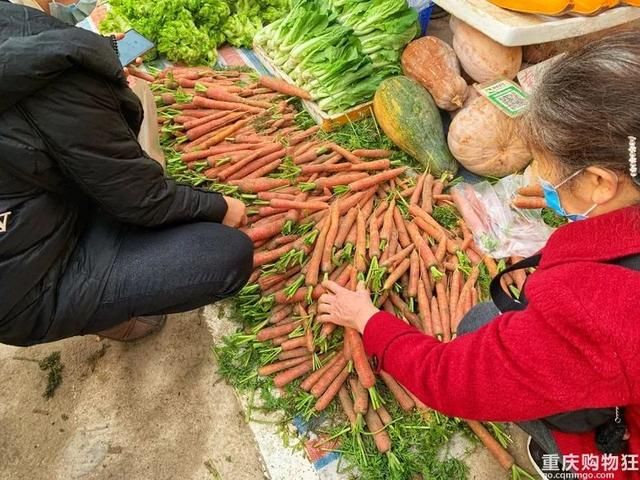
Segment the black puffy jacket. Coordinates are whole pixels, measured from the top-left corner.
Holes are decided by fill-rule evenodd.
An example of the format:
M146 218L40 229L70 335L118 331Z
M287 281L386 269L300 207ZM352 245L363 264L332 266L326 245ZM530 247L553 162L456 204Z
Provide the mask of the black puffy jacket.
M177 184L165 177L161 167L141 150L136 138L142 119L142 109L138 99L128 87L118 60L108 39L75 27L70 27L38 11L0 1L0 343L26 345L60 338L79 331L95 310L123 234L130 225L153 227L198 221L221 221L226 212L226 204L220 195ZM77 325L58 325L54 318L58 303L57 288L71 252L79 245L78 239L90 232L102 247L82 254L86 260L82 268L91 273L92 281L79 284L74 294L74 303L82 306L75 314ZM104 218L99 227L88 229L98 215Z

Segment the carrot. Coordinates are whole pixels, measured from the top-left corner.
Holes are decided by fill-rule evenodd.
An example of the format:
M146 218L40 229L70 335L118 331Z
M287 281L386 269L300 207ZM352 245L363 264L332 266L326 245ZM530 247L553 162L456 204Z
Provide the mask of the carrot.
M378 409L376 411L379 416L385 427L389 425L393 422L393 419L387 410L384 406L380 405Z
M380 453L388 453L391 449L391 440L384 428L385 428L379 416L373 408L369 408L365 416L366 423L369 430L373 435L374 442L377 448Z
M322 367L318 369L313 372L301 382L300 387L303 390L308 392L331 367L335 365L335 364L344 360L341 352L338 353L326 361ZM346 360L344 364L346 366Z
M386 280L383 287L383 290L387 290L391 289L396 282L404 273L408 271L411 265L411 259L405 258L391 273Z
M333 258L332 256L333 248L340 224L339 209L339 199L331 206L330 217L330 226L324 246L324 250L322 255L321 268L321 272L330 272L333 268Z
M278 234L279 234L287 221L286 217L270 223L264 225L259 227L254 227L249 229L245 232L250 238L254 242L269 239Z
M418 293L417 293L419 313L419 317L421 321L422 328L421 328L424 333L428 335L433 336L433 330L430 309L430 303L428 297L426 293L426 288L423 281L419 279L418 284Z
M411 222L406 224L407 230L411 238L417 249L420 256L425 263L427 267L431 267L437 265L437 261L433 253L421 235L415 223Z
M258 114L264 112L264 109L255 107L241 103L234 103L225 101L213 100L203 97L195 96L193 100L194 105L202 108L206 108L231 111L240 111Z
M249 119L241 119L235 123L225 128L216 131L214 135L213 135L201 144L202 148L209 148L214 145L221 143L235 132L244 126L249 122Z
M371 259L380 257L380 233L377 224L377 220L374 215L371 215L369 223L369 258Z
M449 342L451 339L451 318L449 310L449 297L447 296L445 286L443 282L436 282L436 295L443 332L443 338L444 342Z
M217 87L209 87L205 94L209 99L222 101L223 102L234 103L252 106L261 109L268 109L272 107L272 103L247 99L230 93L225 89Z
M411 298L415 298L418 293L419 279L420 275L419 264L419 258L418 254L414 249L410 256L410 263L409 284L407 292L407 296Z
M349 342L351 349L353 363L361 383L367 389L372 388L375 384L375 376L367 358L362 340L358 332L350 328L346 328L345 333L349 338Z
M189 122L184 123L183 125L186 130L190 130L191 129L208 123L214 120L217 120L229 116L229 112L225 111L218 111L212 110L210 111L215 112ZM192 115L196 112L192 112L190 114Z
M342 354L330 367L326 369L313 385L309 391L315 398L320 398L325 392L336 378L347 365L347 361Z
M380 372L380 376L385 384L391 392L398 403L402 410L406 411L410 411L415 407L415 403L405 390L403 386L398 383L391 375L386 372L382 370Z
M401 250L392 256L381 262L380 261L380 266L385 267L392 266L397 263L406 258L414 249L415 247L412 243L405 248Z
M322 411L326 409L338 393L344 384L349 374L348 368L345 366L343 370L339 374L333 381L318 400L314 407L316 411Z
M500 444L479 421L466 420L466 422L470 428L476 435L488 450L505 470L511 470L515 463L513 456L503 448Z
M247 175L245 178L250 179L262 178L276 170L280 165L283 161L282 154L278 154L279 158L270 163L269 163L262 167Z
M252 162L257 159L281 150L281 145L277 144L268 144L256 151L252 154L245 158L229 166L218 175L221 180L225 180L232 175L240 170L244 167Z
M367 189L373 186L381 184L399 176L406 171L406 167L401 167L384 172L355 181L349 184L350 191L359 191Z
M428 174L426 173L420 176L416 184L410 200L410 205L418 205L421 200L425 180Z
M364 217L361 210L358 210L356 222L356 232L355 257L355 265L357 272L366 272L366 226Z
M320 334L320 338L328 338L333 332L337 327L337 325L333 323L326 323L321 327Z
M412 244L410 237L408 233L404 219L399 209L394 209L394 220L395 226L398 232L400 245L405 248Z
M410 311L408 306L400 296L392 290L388 291L389 298L395 308L399 311L401 315L405 320L408 323L419 329L420 327L420 320L414 313Z
M439 242L437 248L435 252L435 258L440 265L444 260L447 253L447 236L443 232L440 236Z
M442 341L443 337L443 327L440 318L439 307L437 298L434 295L431 299L431 310L432 330L434 334L438 340Z
M260 200L268 201L274 198L278 198L282 199L293 200L296 198L296 194L267 191L258 192L257 197Z
M533 184L524 186L517 189L517 193L521 196L532 197L544 197L544 192L542 188L539 184Z
M247 148L247 144L240 144L232 145L226 144L224 145L220 145L203 150L196 151L182 154L181 158L184 163L188 163L212 156L222 154L226 154L239 151L243 151Z
M292 313L292 309L288 306L283 306L286 308L283 308L276 313L272 313L272 314L269 318L269 323L274 324L276 324L284 320L289 317Z
M354 405L352 400L347 390L344 385L340 389L338 393L338 397L343 410L353 428L357 423L357 419L356 415L354 411Z
M135 67L131 66L128 66L127 69L130 75L139 78L148 82L152 83L155 81L156 77Z
M306 361L309 357L300 357L277 362L258 368L258 375L263 376L267 376L272 374L298 365Z
M390 160L386 159L382 159L380 160L373 161L358 163L360 164L355 164L351 165L351 171L364 171L385 170L389 169L391 165ZM347 163L342 165L348 165Z
M283 80L270 76L261 76L258 82L260 86L264 87L283 94L307 100L311 100L311 95L306 91L296 86L290 84Z
M425 179L421 196L421 208L427 213L431 214L433 210L432 201L432 191L434 183L434 178L432 174L428 174Z
M363 158L387 158L391 156L393 152L389 150L379 149L357 149L350 153L356 156Z
M259 331L256 336L256 340L261 342L275 338L283 335L287 335L294 331L301 323L300 321L296 321L289 324L284 325L265 328Z
M293 136L289 139L289 145L293 146L297 145L305 140L310 137L314 135L319 131L321 127L317 125L315 125L300 133Z
M385 261L389 258L397 253L398 245L398 233L396 230L392 230L391 234L391 238L388 245L385 249L380 259L381 263Z
M495 278L498 274L499 273L497 264L494 259L487 255L484 255L482 258L483 263L484 263L491 278Z
M516 196L512 203L514 207L521 209L539 209L547 207L545 199L541 197L530 197Z
M331 227L331 222L329 218L329 221L325 221L317 237L311 258L307 264L306 268L305 283L308 286L316 286L318 283L319 271L321 264L324 248L329 230Z
M325 177L318 179L315 183L317 189L332 188L339 185L348 185L353 183L357 181L364 180L371 178L366 172L348 172L342 174L334 175L329 177Z
M289 185L289 181L284 179L264 178L257 178L253 179L232 180L227 183L238 187L241 192L246 193L255 193L264 192Z
M313 369L313 360L307 360L305 362L288 369L282 372L275 376L273 381L275 386L278 388L281 388L287 385L296 379L301 377ZM309 358L307 357L299 357L302 358Z
M260 157L256 158L251 162L231 175L226 178L229 180L260 178L264 176L260 173L262 169L276 161L282 159L285 155L285 149L282 148L261 158Z
M342 163L328 165L324 162L320 164L304 165L301 169L301 174L326 173L335 173L350 170L352 164Z
M457 310L457 304L459 299L461 279L461 272L456 268L450 278L449 295L449 313L454 317ZM454 332L453 327L451 332ZM453 320L452 323L453 326Z
M280 348L284 351L286 351L305 346L306 342L305 338L303 337L295 337L297 338L289 339L280 344Z
M367 390L362 385L357 378L350 378L349 383L354 399L353 405L354 407L354 412L357 414L363 415L367 412L369 405L369 394Z
M394 220L393 219L393 214L395 210L396 206L395 198L390 203L388 208L385 213L383 219L382 228L380 232L380 240L384 240L387 244L389 241Z
M340 155L347 160L352 163L357 164L363 162L360 158L344 148L334 143L332 143L328 146L336 153Z
M329 208L329 205L327 203L319 201L295 201L275 198L270 201L270 205L274 208L285 209L308 210L316 211L317 210L324 210Z
M350 209L345 218L340 222L339 228L335 239L333 244L335 248L341 248L344 244L350 232L356 221L358 210L354 209Z
M304 243L301 239L300 241L284 245L278 248L255 253L254 256L254 268L259 267L268 263L274 262L284 255L295 249L302 249L305 247Z

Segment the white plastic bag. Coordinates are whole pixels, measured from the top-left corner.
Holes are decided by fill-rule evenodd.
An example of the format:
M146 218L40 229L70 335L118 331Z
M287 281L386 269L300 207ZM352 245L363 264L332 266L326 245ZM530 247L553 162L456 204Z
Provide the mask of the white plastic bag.
M500 180L493 185L486 181L475 184L462 183L452 188L452 194L457 207L474 236L474 240L481 250L495 258L503 258L511 256L529 257L539 251L546 243L553 230L542 219L540 210L523 210L512 207L512 202L518 188L530 184L524 175L511 175Z

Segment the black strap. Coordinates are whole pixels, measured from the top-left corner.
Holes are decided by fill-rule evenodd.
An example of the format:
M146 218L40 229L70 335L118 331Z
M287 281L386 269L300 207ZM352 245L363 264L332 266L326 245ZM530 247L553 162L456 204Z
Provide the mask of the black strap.
M498 274L492 281L490 285L490 292L493 302L500 312L504 312L517 310L523 310L527 307L527 302L524 296L524 290L521 294L520 299L515 299L502 288L501 280L505 274L517 270L529 268L534 268L538 266L542 257L541 253L536 255L526 258L508 267Z

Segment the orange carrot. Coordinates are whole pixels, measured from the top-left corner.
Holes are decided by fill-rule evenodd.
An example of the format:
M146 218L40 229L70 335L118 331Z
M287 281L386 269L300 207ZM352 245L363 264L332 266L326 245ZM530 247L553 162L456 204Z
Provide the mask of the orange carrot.
M348 368L345 366L344 368L329 386L315 404L314 408L317 412L325 410L338 393L344 384L349 374Z
M225 180L232 175L238 171L258 158L261 158L265 156L281 150L281 145L277 144L268 144L256 151L252 154L245 158L229 166L218 175L221 180Z
M354 409L354 405L352 400L347 390L344 385L340 389L338 393L338 397L343 410L353 428L357 424L357 418Z
M232 94L228 90L218 87L209 87L205 94L210 99L224 102L242 104L252 106L261 109L268 109L272 107L272 104L268 102L259 101L248 99Z
M365 416L366 423L369 430L373 435L374 441L379 452L382 453L388 453L391 449L391 440L384 428L384 426L379 416L373 408L369 408Z
M440 265L444 260L447 253L447 236L443 232L440 236L437 248L435 252L435 258Z
M146 81L150 83L152 83L155 81L156 77L135 67L129 65L126 69L128 70L129 74L133 76L141 79Z
M436 295L443 333L443 341L448 343L451 339L451 317L449 311L449 297L447 297L446 291L444 283L441 281L436 283Z
M261 342L275 338L283 335L287 335L294 331L301 323L300 321L296 321L289 324L284 325L265 328L259 331L256 336L256 340Z
M530 197L516 196L512 203L516 208L525 209L537 209L546 208L546 202L544 198L538 197Z
M450 278L449 295L449 311L453 318L457 310L457 305L459 297L460 292L461 276L461 272L456 268L453 272ZM452 332L454 331L452 327ZM453 320L452 323L453 326Z
M363 415L367 412L369 404L369 395L368 391L364 388L357 378L349 378L349 383L354 400L353 404L354 406L354 412L357 414Z
M407 231L405 222L399 209L394 209L394 220L395 226L399 236L399 242L402 247L405 248L412 244L410 237Z
M270 163L247 175L245 178L250 179L261 178L271 173L277 169L283 161L283 154L278 154L279 158Z
M270 76L261 76L258 82L260 86L271 89L272 90L289 96L298 97L307 100L311 100L311 95L306 91L296 86L290 84L283 80Z
M287 218L283 218L273 222L269 223L259 227L250 228L245 232L250 238L254 242L269 239L278 234L279 234L287 221Z
M301 377L313 369L313 360L307 360L305 362L288 369L282 372L275 376L273 381L275 386L278 388L281 388L287 385L296 379ZM301 358L309 358L307 357L298 357Z
M418 292L417 296L418 300L419 315L421 322L423 332L428 335L433 336L433 329L430 310L430 303L427 295L425 286L421 279L418 283Z
M314 211L319 210L324 210L329 208L329 205L327 203L318 201L294 201L282 199L275 198L270 201L270 205L274 208L285 209L308 210Z
M345 218L340 222L339 229L336 236L334 243L334 247L341 248L345 243L350 231L354 225L356 221L358 210L354 209L350 209Z
M544 197L544 192L540 184L532 184L530 185L524 186L517 189L517 193L521 196L532 197Z
M417 249L420 256L425 263L427 267L431 267L437 265L437 261L433 253L421 235L415 223L411 222L406 224L407 230L411 238Z
M421 202L421 198L424 186L425 180L428 174L426 172L421 176L420 176L416 184L410 200L410 205L419 205Z
M286 307L281 309L277 312L272 313L271 317L269 317L269 323L274 324L276 324L284 320L292 315L292 311L291 307L287 306L283 306Z
M378 409L376 411L384 425L386 426L390 425L393 421L393 419L387 410L383 405L380 405Z
M434 183L434 176L428 173L423 184L423 188L421 198L421 208L427 213L431 214L433 210L432 201L432 191Z
M286 351L305 346L306 342L305 338L303 337L295 337L297 338L289 339L280 344L280 348L284 351Z
M384 215L383 221L382 228L380 232L380 240L384 240L388 243L390 238L393 224L393 214L395 210L396 206L395 198L390 202L389 206Z
M381 184L399 176L406 171L406 167L401 167L384 172L358 180L353 182L348 185L351 191L359 191L367 189L373 186Z
M332 188L339 185L349 185L356 181L365 180L370 178L366 172L349 172L341 174L335 175L329 177L325 177L318 179L315 183L317 189Z
M414 249L410 256L410 265L409 282L409 286L407 292L407 296L411 298L415 298L418 293L419 279L420 275L419 264L419 258L418 254Z
M345 335L349 336L349 342L351 349L353 363L361 383L367 389L372 388L375 384L375 376L367 358L362 340L358 332L350 328L345 328Z
M351 165L351 171L365 171L384 170L389 169L391 165L390 160L386 159L382 159L380 160L373 161L358 163L360 164L355 164ZM339 164L342 165L349 165L347 164Z
M510 471L515 464L515 461L512 455L503 448L500 444L481 423L476 421L466 420L466 422L470 428L499 463L504 470Z
M250 163L226 178L229 180L245 179L258 178L264 176L260 173L264 167L271 164L276 161L282 159L285 155L285 149L283 148L261 158L256 158Z
M384 159L389 157L394 153L390 150L378 149L357 149L351 153L362 158L382 158Z
M254 193L263 192L288 185L289 181L284 179L264 178L257 178L253 179L234 180L228 181L229 185L237 186L240 191L244 193Z
M185 130L189 130L196 127L206 124L214 120L220 119L229 115L229 112L225 111L218 112L214 111L216 113L209 114L205 116L183 123ZM174 121L178 122L178 117L174 117ZM190 112L193 117L194 112Z
M371 259L380 257L380 235L377 224L377 220L374 215L371 215L369 223L369 258Z
M391 375L384 371L380 371L380 376L385 384L391 392L398 403L402 410L406 411L410 411L415 407L415 403L405 390L403 386L398 383Z
M319 270L320 268L326 240L331 224L330 220L324 223L317 237L311 258L306 267L307 269L305 277L305 284L308 286L314 286L318 284Z
M328 367L313 385L309 391L315 398L320 398L327 389L344 368L347 366L347 359L342 355L338 355L336 361L332 363L330 367Z
M334 143L330 143L330 148L336 153L340 155L347 160L355 164L361 163L362 161L360 158L349 151L338 145Z
M431 299L431 310L432 330L434 334L438 340L442 341L443 337L443 327L440 318L439 307L437 298L434 295Z
M415 247L413 244L409 244L407 247L401 250L395 254L389 257L385 261L380 262L380 266L385 267L392 266L406 258L413 251Z
M210 157L211 156L222 154L227 154L233 152L246 150L247 146L246 144L239 144L235 145L220 145L204 150L200 150L188 153L181 154L181 158L184 163L188 163Z
M300 357L277 362L258 368L258 375L263 376L267 376L280 371L296 366L306 361L308 357Z
M305 165L301 167L301 174L326 173L334 173L351 170L351 165L346 163L341 163L328 165L324 162L320 164Z
M383 290L387 290L391 289L396 282L404 273L408 271L411 265L411 259L405 258L391 273L386 280L383 287Z
M214 135L213 135L200 145L203 149L207 149L222 142L232 135L237 131L246 125L249 121L249 119L242 119L222 129L216 130Z
M330 217L330 227L328 231L324 246L324 250L322 254L321 267L321 272L330 272L333 268L333 259L332 255L334 243L335 242L340 224L339 207L339 199L331 206Z
M314 135L319 131L321 127L317 125L314 125L306 130L289 138L289 145L293 146L297 145L305 140L310 137Z
M355 264L357 272L366 272L366 226L364 217L362 211L358 210L356 225L356 234L355 257Z
M196 96L193 99L193 104L203 109L204 108L233 111L240 111L259 114L265 111L263 108L259 108L241 103L235 103L223 101L213 100L204 97Z

